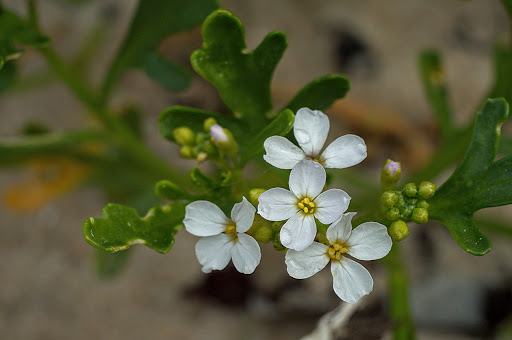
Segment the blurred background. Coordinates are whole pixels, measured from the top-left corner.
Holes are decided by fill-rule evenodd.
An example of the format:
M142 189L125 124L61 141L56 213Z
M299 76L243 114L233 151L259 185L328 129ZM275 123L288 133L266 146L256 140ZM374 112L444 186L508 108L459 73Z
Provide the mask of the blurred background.
M145 247L134 246L123 269L115 275L100 275L97 267L98 251L86 243L81 230L84 219L99 216L108 199L102 191L81 181L86 170L67 164L48 165L37 163L25 167L5 168L0 173L3 202L0 206L0 339L281 339L297 339L314 331L320 317L338 306L329 269L308 280L298 281L287 277L283 253L273 251L271 244L262 246L262 262L253 275L247 277L230 268L212 275L203 274L194 254L195 237L184 232L178 233L174 248L165 256ZM353 133L361 135L368 143L369 157L363 164L377 184L380 165L389 157L400 161L406 174L425 163L438 141L438 133L422 88L418 65L418 54L426 49L438 49L442 56L457 124L469 122L482 104L492 82L491 52L496 41L508 39L509 22L499 1L417 0L384 1L316 0L222 0L220 6L231 11L244 22L248 49L254 49L269 31L285 31L290 44L275 73L272 90L275 105L284 104L309 81L326 74L339 73L349 76L352 85L348 96L328 110L334 135ZM411 301L420 339L512 339L507 333L512 314L512 248L508 239L489 233L494 249L484 257L474 257L460 249L443 226L431 223L411 229L409 238L403 242L411 284ZM92 0L88 1L40 0L39 5L42 30L52 38L56 50L64 59L73 58L88 38L95 47L88 57L88 80L97 85L123 40L138 2L134 0ZM61 131L94 124L84 106L50 73L44 60L29 48L19 62L22 80L41 73L41 79L19 84L0 95L0 136L5 137L18 135L29 121ZM196 75L189 89L178 93L167 91L136 70L125 74L115 89L111 103L115 109L133 103L143 111L142 132L153 151L170 162L178 158L178 148L164 140L157 131L158 114L168 106L180 104L221 112L226 110L213 87ZM386 271L379 263L364 263L374 277L375 289L351 314L346 327L338 332L337 339L390 339L390 322L386 312ZM201 46L200 28L165 39L159 51L189 68L189 54ZM1 5L20 14L26 13L23 1L3 0ZM511 209L488 209L487 214L508 216ZM441 185L444 174L433 182Z

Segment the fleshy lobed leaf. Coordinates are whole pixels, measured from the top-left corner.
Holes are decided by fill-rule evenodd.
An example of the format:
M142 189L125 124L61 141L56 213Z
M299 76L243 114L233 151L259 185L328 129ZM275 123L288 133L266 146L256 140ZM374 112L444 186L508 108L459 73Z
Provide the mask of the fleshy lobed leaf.
M299 91L296 95L285 107L295 112L301 108L306 107L315 110L324 110L330 107L335 101L344 97L350 88L350 83L347 77L340 75L328 75L314 80Z
M217 10L208 16L203 24L202 31L204 41L202 49L196 50L191 57L191 62L195 71L215 86L224 102L236 116L250 121L257 122L261 121L258 117L271 111L273 107L271 98L270 85L273 73L287 46L286 36L281 32L273 32L269 33L253 52L246 51L243 25L238 18L228 11L224 10Z
M512 157L508 157L494 162L499 142L501 124L507 119L509 112L509 106L503 98L487 100L478 114L477 114L471 142L462 161L451 176L437 191L434 197L429 201L430 205L429 214L431 218L444 223L458 243L464 250L474 255L483 255L491 250L491 242L479 229L472 220L474 212L483 208L504 205L512 203L512 172L509 167L512 163Z
M160 253L167 253L172 247L174 243L174 236L181 227L185 212L185 205L181 204L174 204L151 208L145 217L140 218L135 209L130 207L119 204L109 203L103 208L103 218L89 218L84 222L83 229L83 233L86 240L89 244L99 249L109 253L117 252L126 249L135 244L142 244Z
M130 68L144 68L149 75L168 87L172 84L171 89L182 89L188 85L188 77L185 70L169 63L165 64L163 59L155 59L155 51L162 40L166 37L175 33L189 30L202 23L209 13L218 8L217 0L189 0L185 1L177 0L140 0L134 17L131 23L129 30L119 51L104 79L101 92L105 99L108 95L112 87L123 73ZM157 69L164 69L166 73L156 73Z
M288 109L286 109L281 112L264 128L253 138L250 141L242 157L242 164L255 157L263 153L264 149L263 145L266 139L270 137L275 135L284 136L292 129L295 116L293 112Z

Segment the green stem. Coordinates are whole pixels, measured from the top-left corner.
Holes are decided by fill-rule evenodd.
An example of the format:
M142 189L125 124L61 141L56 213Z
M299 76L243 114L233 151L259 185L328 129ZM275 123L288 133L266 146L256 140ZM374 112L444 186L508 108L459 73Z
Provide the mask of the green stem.
M384 261L388 264L389 276L389 287L390 309L389 311L391 320L394 325L393 334L393 340L411 340L415 339L415 329L409 306L408 295L408 281L398 243L394 243L391 251Z
M152 169L159 176L163 178L172 178L178 175L163 162L149 151L122 121L118 119L105 108L89 88L60 58L51 47L38 49L47 61L56 75L66 83L79 100L89 108L96 118L102 122L106 129L112 132L115 142L134 159Z

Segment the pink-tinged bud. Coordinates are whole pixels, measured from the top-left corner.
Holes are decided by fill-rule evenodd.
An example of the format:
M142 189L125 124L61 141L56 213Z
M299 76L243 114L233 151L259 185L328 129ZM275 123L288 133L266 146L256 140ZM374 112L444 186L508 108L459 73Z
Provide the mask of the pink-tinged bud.
M214 124L214 125L210 127L210 132L211 136L216 144L219 143L227 142L229 141L229 137L221 126L217 124Z
M396 162L388 159L385 163L381 173L381 186L383 190L393 190L401 176L401 166L400 162Z

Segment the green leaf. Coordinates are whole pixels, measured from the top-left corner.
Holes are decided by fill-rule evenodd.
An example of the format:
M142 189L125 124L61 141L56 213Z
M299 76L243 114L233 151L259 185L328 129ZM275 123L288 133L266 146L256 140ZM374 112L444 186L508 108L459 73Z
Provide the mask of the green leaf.
M33 28L29 23L13 13L0 8L0 41L10 41L25 45L28 45L36 47L47 47L51 40L47 37L42 35Z
M161 207L155 207L149 210L148 214L144 218L139 217L134 208L118 204L108 203L103 210L103 218L90 218L85 221L83 227L84 237L89 244L99 249L110 253L124 250L135 244L143 244L161 253L167 253L171 248L174 243L174 236L181 226L182 221L185 213L185 206L181 204L168 205Z
M172 91L181 91L188 87L191 81L192 77L191 73L187 69L176 63L165 58L156 51L148 51L144 57L143 68L148 76L168 89Z
M423 86L430 104L440 126L443 136L447 136L451 134L453 130L452 113L448 98L448 91L445 83L441 57L439 55L436 51L429 50L421 53L419 59L421 75Z
M499 142L501 124L507 119L509 112L509 106L503 98L487 100L477 115L471 142L462 161L451 176L437 191L434 197L430 201L429 214L431 218L440 221L445 224L460 246L468 252L474 255L483 255L491 250L491 241L483 235L472 220L473 213L483 208L504 205L512 203L512 158L508 157L494 162Z
M199 187L210 189L215 189L220 188L221 184L213 178L205 174L198 168L193 168L190 172L189 176L191 181L196 185Z
M240 124L235 119L213 112L182 106L173 106L164 110L159 117L159 129L162 136L168 140L173 142L175 141L173 131L177 128L183 126L187 126L195 132L204 132L203 125L205 120L211 117L215 118L218 123L225 128L227 128L234 134L235 138L240 137L241 133Z
M246 45L244 39L244 29L240 20L231 13L225 10L217 10L208 17L203 24L202 31L204 41L203 48L194 52L191 57L192 66L200 75L216 87L225 104L234 112L236 116L251 121L257 125L261 120L261 115L271 111L273 107L271 98L270 85L273 73L287 46L286 36L280 32L273 32L267 35L258 47L252 52L246 51Z
M206 16L218 7L217 0L189 0L185 1L177 0L140 0L139 5L128 32L121 47L104 80L102 88L102 92L104 99L108 97L109 92L120 76L129 68L143 66L148 52L156 50L161 41L168 36L183 31L189 30L202 23ZM166 84L172 81L169 79L165 79ZM171 75L167 69L167 75ZM163 68L162 64L158 67Z
M30 136L19 137L7 139L0 139L0 165L11 165L23 162L33 157L45 155L53 155L76 149L80 144L90 142L102 140L109 140L110 136L102 132L88 131L77 131L58 134L50 134Z
M155 194L159 197L173 201L176 200L185 198L189 196L186 192L174 183L168 180L162 180L157 182L155 186Z
M242 159L242 164L244 164L249 160L257 156L262 154L264 151L263 145L266 139L270 137L275 135L284 136L292 129L295 116L291 110L287 109L281 111L275 119L263 129L247 144L247 148L243 154Z
M316 110L324 110L330 107L333 103L335 101L344 97L350 88L350 82L345 76L339 75L329 75L317 79L308 84L296 94L297 95L285 106L294 112L303 107L307 107Z

